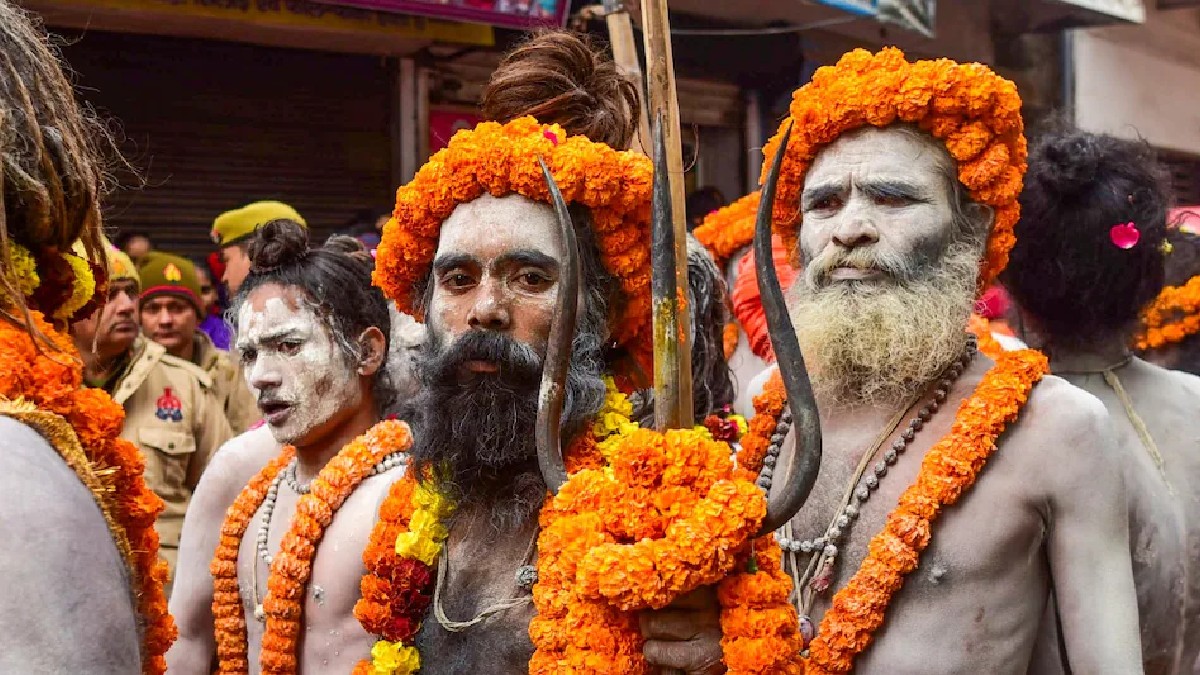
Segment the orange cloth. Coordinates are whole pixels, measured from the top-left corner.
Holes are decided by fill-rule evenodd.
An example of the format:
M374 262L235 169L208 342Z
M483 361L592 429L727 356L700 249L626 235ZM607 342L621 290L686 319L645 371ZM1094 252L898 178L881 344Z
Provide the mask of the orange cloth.
M739 262L731 296L732 307L734 315L746 333L752 350L756 355L771 363L775 360L757 282L754 252L752 248ZM786 290L800 273L790 263L790 256L779 236L775 234L772 238L772 256L781 287Z

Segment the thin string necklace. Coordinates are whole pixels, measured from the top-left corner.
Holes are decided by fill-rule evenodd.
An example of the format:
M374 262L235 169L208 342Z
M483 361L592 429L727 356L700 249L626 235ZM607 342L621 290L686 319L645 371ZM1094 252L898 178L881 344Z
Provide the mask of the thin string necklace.
M444 610L441 599L449 566L448 544L443 547L439 557L438 572L434 591L433 606L435 618L444 630L456 633L464 631L481 623L492 616L529 603L533 600L530 592L537 581L536 570L531 564L536 548L536 542L540 528L535 528L521 564L518 568L515 577L516 586L523 591L523 595L493 604L485 608L470 620L461 622L449 619Z

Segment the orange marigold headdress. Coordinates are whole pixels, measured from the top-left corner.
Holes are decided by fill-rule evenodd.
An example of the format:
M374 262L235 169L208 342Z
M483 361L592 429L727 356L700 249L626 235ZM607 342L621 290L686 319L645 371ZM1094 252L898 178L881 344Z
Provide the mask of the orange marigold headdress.
M697 240L705 246L718 265L722 269L737 252L750 245L753 241L756 217L760 201L760 191L755 191L707 215L693 233Z
M1192 277L1185 285L1165 287L1154 301L1144 309L1142 316L1142 328L1134 343L1139 350L1156 349L1168 344L1180 342L1189 336L1200 331L1200 276Z
M767 173L789 121L795 122L782 167L773 217L775 227L791 251L795 250L800 226L799 201L806 172L820 150L846 132L869 126L885 127L894 123L913 123L942 142L958 166L958 177L974 201L994 207L995 218L979 280L979 288L985 288L1007 264L1009 252L1015 243L1014 226L1019 216L1018 199L1028 158L1021 114L1021 101L1014 84L980 63L960 64L947 59L908 62L900 50L888 47L875 54L859 48L844 55L835 66L818 68L811 81L794 93L789 116L764 148L763 177Z
M581 136L569 136L559 125L544 125L529 116L506 123L484 122L472 129L457 132L447 147L434 155L418 172L412 181L398 189L393 217L386 225L377 254L373 282L395 301L401 311L417 314L415 289L431 270L441 226L455 208L487 193L497 197L514 194L549 204L550 196L538 159L546 161L567 203L588 207L603 266L619 280L626 300L623 317L615 324L613 338L643 360L651 353L650 286L650 220L652 164L643 154L616 150Z

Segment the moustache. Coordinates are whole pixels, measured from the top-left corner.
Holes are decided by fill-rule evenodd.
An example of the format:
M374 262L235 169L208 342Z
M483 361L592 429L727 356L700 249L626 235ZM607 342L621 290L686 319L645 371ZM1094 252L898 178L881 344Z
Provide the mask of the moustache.
M461 336L429 360L427 371L432 381L441 382L475 380L486 378L502 381L513 388L537 388L540 384L542 373L542 359L532 347L506 335L490 331L472 330ZM465 365L474 360L498 365L498 370L493 373L467 373Z
M829 247L818 255L807 260L804 265L804 276L810 287L817 288L828 286L832 281L832 273L839 268L846 268L871 272L877 272L892 280L899 282L910 280L913 275L911 266L897 256L880 253L867 248L844 249L839 247Z

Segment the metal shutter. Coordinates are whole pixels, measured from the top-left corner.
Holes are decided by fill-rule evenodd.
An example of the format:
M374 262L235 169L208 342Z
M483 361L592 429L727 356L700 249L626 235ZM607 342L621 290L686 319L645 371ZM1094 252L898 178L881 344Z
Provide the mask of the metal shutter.
M321 239L346 221L358 209L391 204L393 191L389 134L389 101L393 90L387 62L381 58L273 48L223 42L89 31L65 44L63 54L76 72L81 97L117 121L125 156L141 173L141 181L127 173L117 175L124 187L107 200L105 212L110 229L150 230L157 247L189 255L202 255L214 249L209 234L215 215L257 199L277 199L294 205Z

